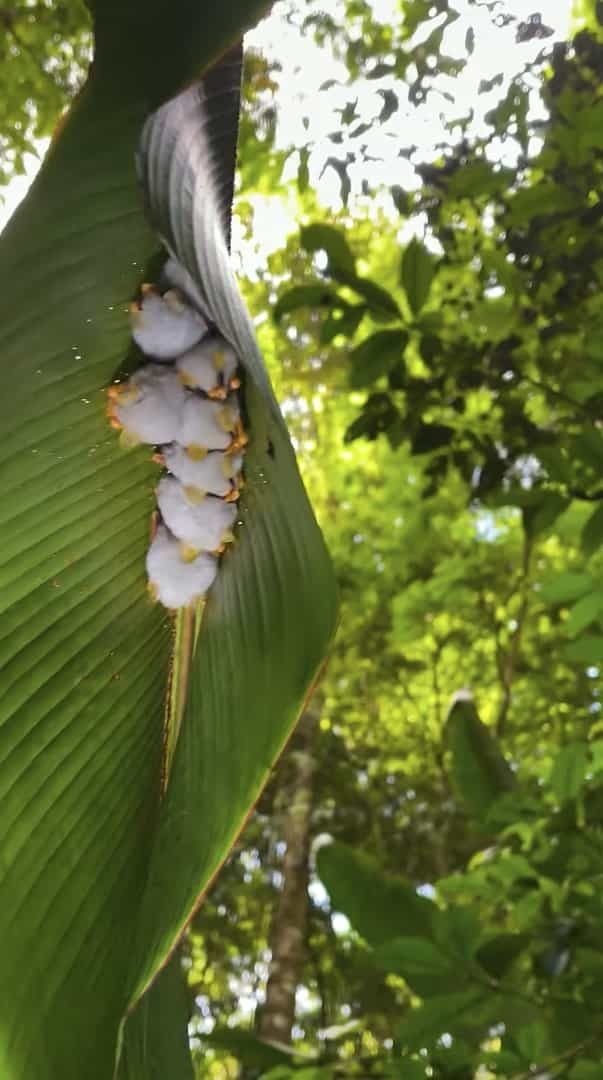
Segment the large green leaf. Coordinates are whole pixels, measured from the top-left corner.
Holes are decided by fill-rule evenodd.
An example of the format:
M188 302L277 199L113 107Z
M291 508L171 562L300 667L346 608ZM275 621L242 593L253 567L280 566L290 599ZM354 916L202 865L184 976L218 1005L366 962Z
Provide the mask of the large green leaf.
M453 783L477 821L484 818L495 800L513 787L515 782L513 774L490 731L481 721L473 701L465 696L459 695L453 704L446 723L445 736L447 745L451 753L451 767Z
M190 90L159 110L145 130L139 167L151 215L162 238L190 273L209 318L236 347L246 372L244 401L250 442L245 468L246 479L235 543L230 547L208 601L191 670L190 693L162 812L140 919L132 975L135 995L144 987L192 915L202 893L224 859L287 738L333 634L336 611L334 581L329 557L303 487L285 426L275 400L229 263L218 161L235 129L236 116L229 104L238 90L239 71L236 59L221 65L220 78Z
M402 878L384 874L370 856L338 842L321 848L317 856L317 869L329 893L332 905L347 916L355 929L370 945L377 946L392 939L406 935L430 936L437 909L432 902L419 895L411 884Z
M0 239L0 352L10 391L0 402L4 452L0 470L2 548L0 558L2 704L0 730L0 786L3 810L0 823L0 932L4 943L0 977L0 1076L10 1079L81 1076L82 1061L90 1078L111 1076L117 1027L125 1005L128 956L157 813L165 691L171 631L164 612L151 606L145 592L144 565L155 471L145 452L122 453L104 415L105 388L125 357L129 339L125 308L155 243L140 212L132 154L139 125L139 113L121 109L96 83L85 92L26 201Z
M190 1013L190 1002L180 964L180 957L177 951L140 1002L126 1024L124 1042L116 1080L195 1080L188 1038L188 1021Z
M333 628L334 604L331 569L259 358L247 394L251 446L241 537L212 596L193 673L191 699L157 838L165 695L172 638L170 618L146 596L144 562L157 471L146 450L122 451L104 416L105 388L124 365L130 339L126 308L158 243L146 222L133 158L148 105L187 81L259 6L228 2L216 9L186 0L172 3L168 20L162 2L124 5L111 0L96 4L99 49L94 71L29 196L0 239L0 353L10 391L0 401L4 452L0 470L2 548L0 552L0 663L3 673L0 736L1 837L0 928L4 944L0 976L0 1074L4 1080L47 1077L105 1079L112 1074L117 1033L135 976L155 973L202 888L226 851L288 734ZM224 209L216 206L209 227L226 235ZM159 911L152 911L162 873L176 888L176 896L159 886ZM153 870L141 920L140 906L151 857ZM131 968L135 930L141 933L137 967ZM222 163L229 157L232 183L232 146L219 149ZM205 262L206 279L218 270Z

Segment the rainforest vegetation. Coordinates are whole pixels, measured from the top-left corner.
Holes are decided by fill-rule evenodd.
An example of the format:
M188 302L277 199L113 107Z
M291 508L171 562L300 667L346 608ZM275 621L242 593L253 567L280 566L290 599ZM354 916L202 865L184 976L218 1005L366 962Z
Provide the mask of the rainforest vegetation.
M603 4L580 0L561 29L548 11L502 0L279 0L268 15L263 4L95 0L20 1L0 9L0 196L50 146L46 165L0 239L0 353L6 372L2 406L0 633L5 694L0 710L0 925L0 1072L4 1080L135 1080L601 1080L603 1063L603 462ZM212 68L255 19L245 43L235 178L229 137L213 144L220 168L235 191L230 229L232 261L330 562L254 359L247 370L249 452L241 531L187 661L186 622L176 624L144 595L144 554L158 468L143 449L121 449L104 413L106 384L135 365L123 312L153 264L159 237L182 258L192 229L186 193L214 180L175 152L168 176L169 122L138 149L144 117L203 74L211 114ZM210 244L199 282L207 295L222 288L221 265ZM166 692L175 721L163 734Z

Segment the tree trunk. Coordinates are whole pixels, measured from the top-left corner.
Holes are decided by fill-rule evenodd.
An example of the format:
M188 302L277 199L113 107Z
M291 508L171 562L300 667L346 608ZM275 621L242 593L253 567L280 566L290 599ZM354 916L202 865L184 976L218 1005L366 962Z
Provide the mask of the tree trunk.
M303 968L308 910L308 895L310 831L313 799L313 784L315 768L314 743L318 727L319 714L311 708L301 718L296 736L296 743L289 756L290 775L283 791L284 807L283 839L287 846L282 868L283 880L282 887L273 916L270 934L271 959L265 1002L259 1017L258 1034L262 1040L284 1044L290 1043L295 1017L296 990L300 982Z

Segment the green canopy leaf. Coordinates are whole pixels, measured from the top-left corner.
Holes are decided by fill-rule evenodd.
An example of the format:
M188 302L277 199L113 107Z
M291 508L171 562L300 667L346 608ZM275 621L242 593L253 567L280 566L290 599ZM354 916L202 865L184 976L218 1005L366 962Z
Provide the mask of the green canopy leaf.
M599 665L603 664L603 635L596 635L584 635L566 646L564 653L568 660L575 662L595 665Z
M437 910L432 902L419 895L411 884L402 878L385 875L369 856L341 843L333 843L320 849L317 855L318 872L330 895L332 906L347 916L355 930L371 945L376 946L403 935L430 936L432 921Z
M603 619L603 589L598 589L580 598L571 609L565 627L567 634L574 637L593 623Z
M603 542L603 504L595 509L586 522L582 530L581 537L581 545L585 555L590 556L596 551Z
M316 307L343 308L346 303L338 295L337 290L327 283L316 282L311 284L295 286L281 294L273 310L273 316L276 321L280 320L282 316L302 307Z
M302 247L309 252L324 250L328 256L331 273L335 267L355 273L355 259L343 231L333 226L323 223L304 226L300 231L300 239Z
M483 990L467 990L459 992L433 997L419 1008L411 1010L405 1017L398 1034L399 1043L409 1052L434 1043L444 1032L454 1032L467 1014L483 1000Z
M479 718L475 705L471 699L459 696L452 706L446 722L445 737L446 744L451 753L451 773L453 782L468 808L478 821L484 819L495 800L514 786L514 776L492 735Z
M374 320L380 322L389 322L401 318L401 313L396 300L388 291L372 280L359 275L336 263L329 271L336 280L342 284L346 285L364 299Z
M453 959L430 941L419 937L397 937L392 940L386 942L375 950L375 961L385 970L409 977L411 984L413 975L429 975L446 977L451 974L453 966Z
M593 579L589 574L578 571L568 571L558 575L544 585L541 591L542 598L549 603L558 604L564 604L581 597L593 588Z
M427 300L435 273L435 259L428 251L423 243L414 237L403 252L401 270L401 282L405 290L412 313L416 315L420 312Z
M554 761L549 779L552 788L560 803L563 803L577 796L584 782L587 764L588 752L587 744L582 741L577 741L562 747Z
M408 335L404 330L396 329L378 331L362 341L350 354L350 385L355 388L359 388L370 385L380 377L387 374L396 365L402 362L402 356L408 340Z
M240 1028L217 1027L203 1040L208 1046L227 1051L239 1059L244 1066L255 1069L272 1069L281 1066L289 1067L291 1060L291 1054L260 1040L250 1031Z
M48 1076L75 1077L74 1063L85 1061L90 1080L111 1076L118 1025L126 1005L128 958L158 810L164 710L171 632L165 612L151 605L145 589L144 560L157 471L145 451L122 452L105 416L105 388L123 365L130 339L126 308L156 243L144 220L132 161L141 114L113 107L97 84L88 85L30 193L0 238L0 356L12 390L0 401L0 424L6 445L0 469L2 547L0 551L1 665L3 674L0 734L1 823L0 928L4 945L0 976L0 1075L7 1080Z

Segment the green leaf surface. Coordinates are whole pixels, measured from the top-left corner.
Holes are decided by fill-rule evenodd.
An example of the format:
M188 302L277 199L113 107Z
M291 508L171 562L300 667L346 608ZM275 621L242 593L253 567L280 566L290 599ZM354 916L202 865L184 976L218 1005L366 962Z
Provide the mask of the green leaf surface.
M419 895L410 883L401 878L385 875L368 855L340 843L334 843L320 849L317 855L318 872L330 895L332 906L346 915L354 928L370 945L377 946L396 937L407 935L430 936L436 908L432 902Z
M189 695L164 801L139 922L131 975L137 995L177 940L234 841L292 729L333 634L336 615L335 585L330 560L305 492L285 426L274 396L230 265L219 184L207 182L215 170L217 150L236 134L236 117L228 107L229 96L238 93L239 72L235 60L221 64L221 81L214 90L219 107L214 109L209 91L195 86L157 112L145 129L140 158L140 171L152 219L167 246L187 269L209 318L235 347L245 369L244 406L250 441L245 461L245 483L234 541L223 558L218 579L210 592L191 669Z
M451 753L452 780L468 808L478 821L484 819L495 800L514 786L514 776L491 733L480 720L473 701L459 697L452 706L446 723L445 734L446 743Z
M582 530L581 537L581 544L584 554L588 557L595 553L603 542L603 504L595 509L586 522Z
M353 337L367 310L366 303L348 304L339 308L333 308L323 322L320 333L320 344L327 344L339 335L349 339Z
M492 976L497 979L502 978L529 944L529 937L525 935L508 933L495 936L482 943L476 953L476 958L483 968Z
M450 955L461 961L470 962L477 948L481 931L479 920L472 910L467 907L450 906L439 910L434 923L434 933L436 942Z
M569 571L558 575L542 587L541 596L546 602L556 604L564 604L580 598L593 588L593 579L589 574L577 571Z
M341 229L324 223L307 225L300 230L300 241L303 248L309 252L315 252L319 250L324 250L328 256L330 272L336 267L355 273L355 260L344 233Z
M574 604L569 613L565 628L568 635L574 637L593 623L599 621L603 615L603 590L598 589L582 597Z
M447 425L421 422L417 427L411 443L411 449L413 454L419 454L428 453L442 448L449 445L452 440L455 430Z
M391 1080L425 1080L426 1077L425 1064L418 1061L408 1060L401 1060L389 1065L385 1074Z
M129 67L119 45L111 62L110 37L132 19L131 9L109 4L103 7L99 61L28 197L0 238L0 353L12 387L0 404L5 451L1 465L0 642L3 688L0 730L1 825L0 924L5 945L0 973L0 1074L4 1080L58 1076L97 1080L112 1076L117 1034L129 998L128 987L156 973L206 883L225 855L289 732L333 630L335 611L331 565L302 487L289 443L259 357L251 361L246 411L252 440L241 536L212 595L192 678L192 693L159 830L164 711L172 635L171 621L146 593L144 562L158 470L146 449L123 451L105 416L106 387L124 367L131 338L126 310L159 243L145 220L134 156L148 102L147 61L127 46ZM185 82L212 52L207 35L193 65L190 29L176 4L169 21L186 41L185 56L171 53L166 68ZM207 228L225 236L228 208L217 202L205 173ZM228 31L241 17L241 5L232 4L215 17ZM249 326L246 339L231 335L247 358L255 348ZM223 168L228 148L214 145L217 169ZM157 3L144 12L158 33ZM172 858L185 870L186 882L174 876ZM141 912L142 894L150 865L152 875ZM137 46L149 41L146 26Z
M402 362L403 353L408 341L408 335L404 330L393 329L378 331L362 341L350 354L350 385L354 388L369 386L380 377L387 374L398 364Z
M130 338L126 308L156 243L143 218L132 157L141 121L141 110L125 108L95 83L84 92L29 195L0 238L0 352L4 370L10 374L11 392L0 401L0 424L6 445L0 469L2 547L0 553L0 660L3 682L0 731L1 848L0 925L4 945L0 976L0 1075L6 1080L51 1076L76 1077L85 1059L91 1080L111 1075L117 1029L125 1004L128 957L158 809L164 704L171 636L167 615L148 601L144 565L156 472L147 451L123 452L105 417L105 388L123 364Z
M554 761L549 778L549 782L559 802L563 803L576 797L584 783L588 756L588 747L585 741L576 741L565 746L561 749Z
M603 664L603 635L584 635L565 647L564 654L568 660L575 662L592 665Z
M303 307L314 307L345 308L346 302L341 300L338 295L337 290L327 283L311 283L313 284L295 286L281 295L273 310L273 317L278 322L285 314Z
M191 1004L181 966L180 955L177 951L144 996L126 1023L124 1039L116 1080L176 1080L195 1080L188 1038L188 1023Z
M422 975L445 976L451 974L453 959L430 941L419 937L397 937L387 941L376 949L374 954L376 963L385 970L404 976L409 976L412 983L412 975Z
M570 1080L599 1080L601 1069L600 1062L586 1061L578 1061L571 1069L568 1075Z
M543 1059L550 1051L550 1038L548 1026L544 1021L537 1020L520 1028L517 1033L516 1042L522 1056L528 1065L534 1066L543 1063Z
M401 282L405 290L412 313L416 315L420 312L427 300L435 273L435 259L428 251L423 243L414 237L403 252L401 268Z
M228 1051L232 1055L238 1058L243 1065L250 1069L273 1069L279 1066L289 1067L291 1055L258 1039L251 1031L239 1028L221 1027L215 1028L208 1036L204 1037L204 1043L214 1048Z
M468 990L460 992L433 997L419 1008L413 1010L405 1017L398 1034L401 1045L409 1051L417 1050L423 1047L432 1045L444 1032L453 1032L464 1017L483 998L483 991Z
M389 292L372 280L358 275L337 264L329 268L331 275L341 284L346 285L365 300L371 314L375 321L388 322L401 318L401 313L396 300Z

